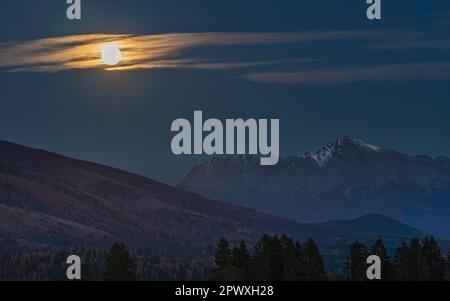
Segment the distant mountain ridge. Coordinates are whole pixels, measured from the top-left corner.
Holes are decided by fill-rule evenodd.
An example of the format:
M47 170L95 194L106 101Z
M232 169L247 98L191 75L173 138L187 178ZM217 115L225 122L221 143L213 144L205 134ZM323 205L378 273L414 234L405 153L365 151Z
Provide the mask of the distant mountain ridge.
M208 197L261 210L269 213L304 222L318 222L336 219L350 219L372 213L385 215L433 234L450 238L450 159L444 157L410 156L391 149L371 145L353 137L343 136L314 153L307 153L300 157L290 157L282 158L279 164L273 167L259 167L255 158L247 156L241 157L218 157L194 167L178 187L204 195Z
M113 242L122 241L134 250L150 249L155 253L180 256L203 256L213 254L217 239L224 235L232 241L244 239L251 243L264 233L289 235L301 240L311 237L321 244L346 246L352 239L373 240L381 236L386 239L387 244L396 245L414 236L423 236L422 232L382 216L368 216L352 221L316 225L296 222L259 212L255 210L207 199L199 195L162 184L144 177L116 169L6 142L0 141L0 251L50 249L82 245L110 246Z

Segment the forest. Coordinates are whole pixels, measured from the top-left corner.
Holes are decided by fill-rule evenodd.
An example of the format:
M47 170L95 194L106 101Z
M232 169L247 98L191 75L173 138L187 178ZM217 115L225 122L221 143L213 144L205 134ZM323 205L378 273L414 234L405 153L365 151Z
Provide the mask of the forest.
M79 254L82 260L82 281L367 281L366 273L368 266L366 260L369 255L378 255L381 260L382 281L441 281L450 280L449 252L446 259L434 237L414 238L397 248L392 259L381 238L371 246L367 246L362 242L356 241L349 245L344 273L327 272L319 248L311 238L301 243L285 235L280 236L263 235L251 249L244 241L230 243L226 238L220 238L216 247L215 255L205 259L188 261L151 254L136 256L124 244L115 243L108 252L92 247L80 247L69 250L55 250L44 252L23 252L0 254L0 280L9 281L66 281L66 258L72 254Z

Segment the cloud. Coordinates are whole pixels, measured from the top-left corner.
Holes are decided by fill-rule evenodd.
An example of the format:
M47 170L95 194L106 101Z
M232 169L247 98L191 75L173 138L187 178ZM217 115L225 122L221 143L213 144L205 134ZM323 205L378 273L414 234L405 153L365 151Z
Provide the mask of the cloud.
M360 68L349 68L322 70L317 70L297 72L258 72L246 74L242 77L248 80L260 83L287 84L304 85L335 84L344 84L360 82L377 81L389 81L421 79L427 80L444 79L450 78L450 62L429 62L427 63L421 63L399 64Z
M220 61L202 58L193 58L183 54L186 50L199 47L219 47L235 45L253 45L299 43L306 42L356 38L363 38L382 34L382 32L374 30L344 30L342 31L316 31L285 33L186 33L155 35L121 35L101 34L81 35L4 43L0 44L0 70L20 72L55 72L74 69L88 69L103 68L107 70L129 70L159 68L177 68L226 69L263 65L269 62ZM100 56L102 46L110 41L119 44L124 58L118 66L108 67L102 64Z
M371 45L366 48L380 50L397 50L401 51L406 50L429 49L433 49L444 50L450 49L450 42L446 40L418 40L414 41L399 41L383 44L375 45Z
M326 67L313 63L324 62L319 59L310 58L288 59L277 59L275 53L267 58L252 61L236 59L231 51L228 57L214 58L211 48L216 47L251 45L299 44L307 46L314 42L340 40L339 44L331 50L335 54L343 46L356 39L365 43L352 44L361 51L369 47L376 51L391 49L437 48L442 49L449 44L435 39L430 39L427 33L413 32L406 32L398 30L342 30L340 31L315 31L276 33L183 33L152 35L140 35L126 34L122 35L102 34L79 35L24 41L19 41L0 44L0 71L19 72L57 72L78 69L104 69L110 71L128 71L159 68L180 68L235 71L237 76L254 82L263 83L306 85L317 84L339 84L375 81L393 81L405 79L445 79L450 77L450 62L441 62L408 63L389 65L380 63L380 66L332 68L333 60L328 58ZM123 58L119 65L113 66L105 66L101 60L101 50L103 45L112 42L117 43L121 49ZM354 57L345 57L346 65L351 66ZM201 53L195 52L191 49L205 48ZM331 52L326 47L323 53ZM345 56L345 51L339 54Z

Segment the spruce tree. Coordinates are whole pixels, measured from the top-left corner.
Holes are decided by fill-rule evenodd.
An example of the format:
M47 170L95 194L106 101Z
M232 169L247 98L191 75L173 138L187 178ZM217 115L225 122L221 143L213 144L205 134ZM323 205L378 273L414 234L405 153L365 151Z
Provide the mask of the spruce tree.
M363 281L367 280L367 267L368 249L362 242L356 241L350 246L348 266L348 275L351 281Z
M254 280L265 281L282 281L284 276L283 251L282 245L280 240L277 236L271 237L268 235L263 235L260 240L255 247L255 251L253 263L253 275Z
M443 256L442 257L442 252L436 240L432 237L426 237L423 243L423 253L426 265L426 280L435 281L441 281L445 280L446 276L447 269L446 262Z
M384 281L391 281L395 280L395 275L393 267L390 261L390 258L383 242L381 238L379 238L374 244L372 247L371 251L371 255L376 255L380 257L381 263L381 274L382 278L380 278Z
M213 274L212 280L219 281L240 281L244 280L245 271L234 266L238 263L234 261L241 257L241 250L237 247L233 249L233 253L231 250L231 247L229 243L226 239L222 237L219 241L216 250L216 254L215 258L217 267Z
M251 260L251 255L244 241L241 241L239 245L233 248L232 257L233 257L232 261L232 265L234 270L233 272L235 275L234 279L242 281L246 281L250 280L249 276L249 272Z
M112 246L109 254L106 259L106 264L104 278L105 281L135 281L135 270L136 266L132 259L128 250L126 249L124 244L117 243Z
M407 243L403 243L402 247L397 248L396 253L394 259L394 267L396 278L397 280L402 281L408 281L410 273L410 258L409 260L410 254L410 249Z
M89 264L82 264L81 269L81 277L82 281L94 281L95 279L95 277L91 268Z
M269 268L270 272L269 275L269 279L275 281L284 281L284 276L285 258L283 258L283 247L280 238L277 236L273 236L275 237L270 238L267 251L269 255Z
M303 252L305 268L305 275L307 281L319 281L325 279L325 275L324 264L318 248L314 241L312 239L308 239L304 244L303 248Z
M408 281L421 281L425 280L426 272L426 264L423 253L423 248L418 238L413 238L411 241L409 249L410 249L409 258L409 270Z
M223 270L232 265L232 253L230 247L230 245L226 239L222 237L219 241L218 245L217 246L215 259L219 270Z
M300 251L297 244L295 243L293 239L288 237L284 235L281 239L281 241L283 252L282 256L283 258L283 281L295 281L300 280L299 276L301 268L300 263Z
M450 251L448 251L447 262L447 280L450 281Z
M246 245L244 241L241 241L239 246L235 247L233 250L233 264L236 268L244 270L247 270L249 267L251 256Z
M296 269L297 271L296 276L296 280L301 281L306 281L308 278L306 266L307 266L307 257L305 253L305 244L302 244L298 242L295 243L295 248L297 256L296 262L297 266Z

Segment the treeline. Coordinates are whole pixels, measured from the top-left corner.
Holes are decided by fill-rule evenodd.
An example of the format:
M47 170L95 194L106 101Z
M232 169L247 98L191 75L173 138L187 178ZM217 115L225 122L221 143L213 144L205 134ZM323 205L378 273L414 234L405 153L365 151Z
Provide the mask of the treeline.
M66 281L67 257L73 253L81 257L82 265L82 281L179 281L202 280L231 281L323 281L332 280L367 281L367 258L371 255L380 256L382 280L387 281L437 281L450 280L450 267L434 237L427 237L420 241L417 237L397 248L392 259L382 240L378 239L369 249L363 242L356 241L350 245L344 275L326 274L323 259L315 242L311 239L301 243L287 236L275 236L263 235L257 243L250 249L244 241L232 246L225 238L221 238L217 245L215 256L204 260L193 260L188 263L153 255L134 256L123 244L117 243L113 245L108 253L93 247L82 247L70 250L29 253L20 252L0 255L0 280L39 281Z
M68 250L52 250L44 252L20 252L0 254L0 280L7 281L62 281L67 280L66 273L67 267L66 260L69 255L76 254L81 257L82 265L82 276L87 279L99 279L103 273L103 269L105 257L105 253L100 249L93 247L78 247Z
M80 256L82 264L82 281L119 280L156 281L180 281L203 280L210 278L210 274L214 266L214 257L203 260L193 260L187 261L151 254L144 254L137 256L128 251L124 244L114 244L108 252L94 247L80 247L64 250L54 250L43 252L20 252L0 254L0 281L67 281L66 272L68 266L66 262L68 256L74 254Z
M450 252L446 261L438 244L434 237L425 237L422 242L417 238L413 238L409 243L405 243L396 250L393 260L391 260L382 240L378 239L371 248L370 251L364 243L357 241L350 246L347 268L347 279L353 281L363 281L367 280L366 274L368 266L366 260L369 255L376 255L380 257L381 261L382 280L387 281L439 281L450 280Z
M381 261L381 271L382 281L441 281L450 280L450 252L447 262L434 236L426 237L421 241L417 238L413 238L409 243L405 243L395 251L394 259L392 261L382 239L378 239L369 249L364 243L357 241L350 245L345 272L342 276L325 273L324 262L317 246L311 238L302 244L286 236L272 236L264 235L255 246L253 252L249 251L247 246L244 242L232 247L226 239L221 238L217 246L216 255L216 268L214 272L213 280L256 281L314 281L344 279L350 281L368 281L367 272L370 265L366 262L370 255L378 255Z
M326 276L323 261L318 248L311 238L302 244L286 236L275 236L263 235L254 248L254 252L250 253L247 246L243 241L237 246L232 247L225 238L221 238L217 246L216 255L216 267L212 280L223 281L227 280L240 281L315 281L326 280Z

